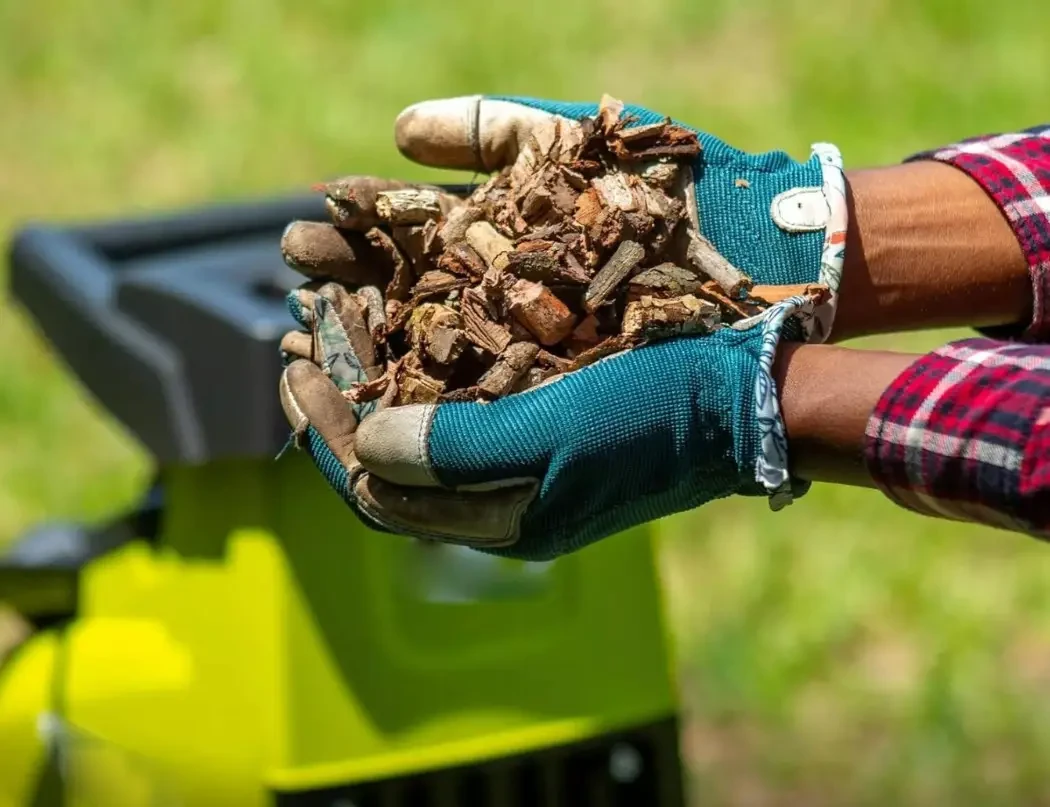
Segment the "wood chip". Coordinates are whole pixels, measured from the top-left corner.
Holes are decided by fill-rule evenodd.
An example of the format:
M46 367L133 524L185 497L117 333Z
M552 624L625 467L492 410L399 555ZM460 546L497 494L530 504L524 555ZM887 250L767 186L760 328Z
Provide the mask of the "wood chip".
M598 332L598 320L592 313L580 321L564 343L570 357L584 352L596 346L602 339Z
M511 335L508 329L497 323L494 318L494 308L482 290L472 288L464 291L461 302L460 311L466 336L475 345L494 356L499 355L511 341Z
M468 402L472 402L480 400L488 400L494 397L487 393L484 389L477 385L451 390L441 394L439 399L441 403Z
M488 395L494 398L501 397L509 393L516 383L532 365L539 350L535 343L519 342L508 346L499 357L496 362L478 381L478 387Z
M438 249L446 250L453 245L463 241L467 230L471 225L483 219L485 214L482 208L473 204L466 204L452 210L438 226L436 238Z
M376 199L375 209L378 216L386 223L393 226L420 225L429 220L438 218L441 213L438 193L430 190L409 188L404 189L378 192Z
M389 234L377 227L373 227L365 235L378 259L384 261L390 268L390 280L386 288L386 300L408 301L411 288L415 281L414 274L410 265Z
M829 295L829 290L826 285L818 284L803 284L799 285L756 285L750 290L750 295L753 299L760 300L772 305L795 296L804 296L814 298L819 302L823 302Z
M365 310L366 320L368 331L372 337L374 343L378 345L386 341L386 313L382 293L376 286L361 286L357 293Z
M589 283L590 277L576 259L568 254L564 244L547 241L530 241L521 244L508 255L506 271L518 277L554 285L560 284L583 285Z
M569 366L568 371L574 371L594 363L601 359L634 347L638 344L638 339L632 335L619 334L605 339L594 347L575 357Z
M386 331L388 337L403 330L413 310L411 306L396 300L391 299L386 301L385 305L385 309L387 325Z
M711 332L721 321L718 306L691 295L685 295L674 298L643 297L637 301L628 303L623 316L623 334L629 337L650 339L681 335Z
M351 404L360 404L379 399L385 394L393 378L392 373L387 373L374 380L354 384L347 390L342 393L343 397Z
M667 121L658 124L621 129L608 136L609 147L618 159L626 161L647 161L670 158L678 160L693 160L701 153L702 148L696 133Z
M539 343L545 346L555 345L571 333L575 324L576 318L564 303L542 284L522 279L517 281L507 293L507 305L517 321L531 333Z
M677 297L688 294L696 294L702 287L705 281L693 270L680 267L672 263L665 263L642 271L630 278L628 286L628 300L633 301L643 296L666 297Z
M541 348L536 357L535 363L539 367L551 369L558 373L568 372L570 370L572 363L569 359L556 355Z
M461 317L457 312L445 306L435 303L424 303L415 307L405 329L412 349L418 357L428 356L440 365L450 365L458 359L467 343L466 335L463 331Z
M489 267L475 250L467 242L460 241L449 246L441 255L437 262L439 269L447 272L476 280L480 280Z
M707 281L698 289L693 292L696 296L719 305L726 316L730 316L734 319L746 318L759 313L762 309L749 299L732 299L723 292L718 284L713 281Z
M753 284L750 278L730 263L725 257L720 254L711 242L691 229L688 233L688 244L686 256L692 266L705 274L717 283L728 296L736 299L742 292L751 288Z
M628 278L644 257L645 251L641 245L632 241L623 241L603 267L597 273L589 285L583 301L583 309L591 314L607 300L624 279Z
M574 215L575 221L588 230L592 230L599 222L604 212L605 206L597 189L592 187L581 193L577 200Z
M446 295L454 290L466 287L469 283L469 279L449 273L437 270L425 272L411 290L412 300L420 302L442 295Z
M485 221L478 221L468 227L465 234L466 241L490 268L503 269L506 265L508 254L514 249L511 241L500 233L489 223Z
M435 268L426 250L426 234L423 226L412 225L410 226L397 226L390 228L391 236L409 263L414 273L417 277Z

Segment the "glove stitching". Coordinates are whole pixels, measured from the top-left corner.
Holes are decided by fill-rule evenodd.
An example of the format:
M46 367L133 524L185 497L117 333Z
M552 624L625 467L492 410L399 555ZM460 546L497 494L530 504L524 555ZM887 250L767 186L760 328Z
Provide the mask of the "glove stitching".
M431 406L420 420L416 437L417 465L422 467L429 479L439 486L443 486L436 474L430 460L428 446L430 431L437 412L437 406Z
M297 418L297 422L292 430L297 434L301 434L309 424L309 420L305 415L291 390L286 373L281 376L281 383L285 388L288 400L295 411Z
M517 530L522 512L534 496L534 490L530 490L528 496L523 498L520 504L511 510L507 529L501 537L490 540L482 539L466 539L458 534L433 530L425 532L393 515L371 507L368 498L355 491L354 498L361 511L378 524L391 531L412 537L430 540L434 540L472 547L489 548L496 548L509 545L515 541L509 538ZM363 482L366 474L362 474L355 484L355 488Z

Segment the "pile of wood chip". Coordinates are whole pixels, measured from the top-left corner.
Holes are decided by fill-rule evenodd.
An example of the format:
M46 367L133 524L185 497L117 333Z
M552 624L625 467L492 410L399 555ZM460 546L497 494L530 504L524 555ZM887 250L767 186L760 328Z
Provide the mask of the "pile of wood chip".
M596 118L534 134L515 163L475 190L465 202L435 189L352 176L323 186L334 227L327 235L303 232L286 234L286 256L314 277L324 276L326 263L368 251L368 271L360 267L347 314L360 324L352 341L370 379L343 393L354 404L379 399L382 406L449 401L491 400L529 388L643 342L683 334L700 334L761 312L772 303L803 291L820 294L820 287L756 287L690 225L691 164L702 150L696 134L669 121L643 126L622 113L622 104L605 96ZM287 244L312 238L340 242L311 254ZM354 243L351 231L365 229L364 243Z

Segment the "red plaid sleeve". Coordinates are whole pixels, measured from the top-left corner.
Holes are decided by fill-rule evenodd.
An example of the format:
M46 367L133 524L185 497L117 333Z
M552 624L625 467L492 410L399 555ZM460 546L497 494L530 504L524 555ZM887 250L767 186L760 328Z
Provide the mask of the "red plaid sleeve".
M867 468L885 494L902 506L925 514L983 523L1050 538L1050 347L977 338L952 343L918 360L896 380L883 395L869 420L865 453Z
M962 170L981 185L998 206L1011 225L1028 261L1033 289L1033 318L1030 323L1013 328L988 331L990 335L1006 338L1020 338L1030 341L1045 341L1050 339L1050 127L1044 125L1020 132L977 137L948 147L919 154L909 159L932 159L948 163Z

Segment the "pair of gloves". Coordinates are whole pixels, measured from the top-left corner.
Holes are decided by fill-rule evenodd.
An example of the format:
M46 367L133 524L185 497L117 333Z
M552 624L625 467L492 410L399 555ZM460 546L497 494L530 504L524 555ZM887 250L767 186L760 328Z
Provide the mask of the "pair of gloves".
M360 307L338 280L341 270L360 277L368 267L343 267L332 282L309 284L289 294L289 307L304 331L290 333L282 343L286 362L279 393L297 444L307 452L332 487L367 525L379 530L475 547L492 553L530 560L550 559L636 525L734 494L766 496L777 509L806 489L790 476L787 445L771 369L781 339L826 340L830 331L843 261L847 211L840 155L832 145L816 144L808 161L799 164L781 151L751 156L699 131L702 150L692 167L696 207L692 224L732 263L761 284L823 284L831 290L830 298L791 297L760 315L701 337L685 336L625 351L534 389L492 402L402 406L373 412L374 405L351 405L340 392L375 373L374 361L355 334L362 327ZM573 125L597 112L596 105L519 98L469 97L419 103L401 113L396 124L397 145L407 157L426 165L488 172L511 164L530 136L546 127ZM300 230L285 254L311 254L310 238L329 237ZM624 110L642 125L664 119L650 110L629 106Z

